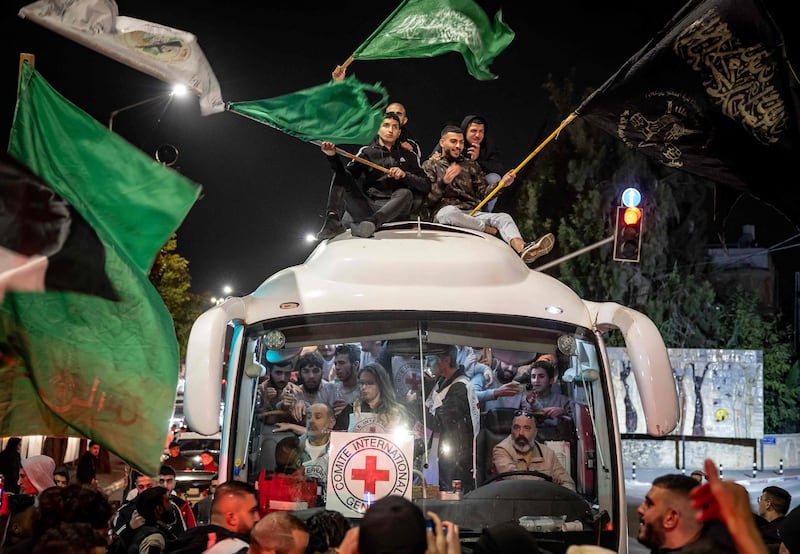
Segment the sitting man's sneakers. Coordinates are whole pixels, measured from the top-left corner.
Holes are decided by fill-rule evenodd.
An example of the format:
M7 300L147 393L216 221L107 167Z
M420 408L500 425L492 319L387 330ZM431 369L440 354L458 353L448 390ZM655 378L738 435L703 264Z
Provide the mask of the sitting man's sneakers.
M352 236L365 238L369 238L374 234L376 227L374 222L366 220L356 223L351 226L351 232Z
M326 216L322 229L317 234L316 238L321 241L332 238L344 232L345 228L340 219L335 213L328 213Z
M555 238L552 233L548 233L537 240L526 244L520 253L520 256L524 263L529 264L536 260L538 258L550 252L555 244Z

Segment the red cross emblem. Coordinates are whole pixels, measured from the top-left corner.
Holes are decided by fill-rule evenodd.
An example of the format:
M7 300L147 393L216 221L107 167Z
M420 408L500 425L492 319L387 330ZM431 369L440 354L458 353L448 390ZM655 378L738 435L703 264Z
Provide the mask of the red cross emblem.
M365 456L365 468L361 469L352 468L351 475L351 479L364 481L364 493L376 494L376 481L389 481L390 477L390 470L381 470L377 469L377 456Z
M421 382L422 381L418 378L416 373L412 372L410 372L410 377L409 377L405 379L405 383L410 385L410 389L413 390L417 390L418 386Z

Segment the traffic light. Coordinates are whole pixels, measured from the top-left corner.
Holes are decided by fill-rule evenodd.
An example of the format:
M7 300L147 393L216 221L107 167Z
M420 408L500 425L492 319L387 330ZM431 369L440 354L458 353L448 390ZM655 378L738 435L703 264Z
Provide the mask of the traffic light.
M630 262L639 262L640 258L642 215L642 210L638 207L633 207L617 206L614 248L614 254L613 258L615 261Z

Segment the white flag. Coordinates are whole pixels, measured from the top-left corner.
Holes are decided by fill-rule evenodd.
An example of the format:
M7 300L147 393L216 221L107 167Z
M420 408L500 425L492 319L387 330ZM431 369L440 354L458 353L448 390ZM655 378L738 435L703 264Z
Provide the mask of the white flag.
M70 3L59 0L39 0L20 9L19 15L100 53L166 82L183 84L200 97L201 114L206 115L224 111L224 105L219 84L195 36L190 33L146 21L118 15L118 9L114 0L76 0Z

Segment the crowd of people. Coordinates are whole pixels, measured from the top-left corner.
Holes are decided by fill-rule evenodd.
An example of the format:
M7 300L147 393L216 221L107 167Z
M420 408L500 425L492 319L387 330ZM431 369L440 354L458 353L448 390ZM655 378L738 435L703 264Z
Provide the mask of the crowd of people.
M421 147L408 130L408 116L404 104L394 102L387 106L383 119L373 140L360 148L345 165L334 143L323 141L320 146L331 167L333 175L329 190L324 223L317 235L318 240L330 239L342 233L349 227L353 236L368 238L385 222L418 219L472 229L497 236L512 247L527 265L553 250L555 240L551 232L531 242L526 242L510 214L494 211L498 193L494 191L502 180L503 188L512 185L516 176L513 170L505 171L498 152L488 137L486 118L474 114L466 116L460 125L446 125L442 130L435 150L424 160Z
M333 510L318 509L303 519L288 511L261 512L256 489L248 483L232 479L219 485L209 497L209 519L200 523L187 519L174 489L174 469L162 465L157 483L142 474L137 477L135 497L115 509L95 483L56 485L53 478L58 470L53 459L43 454L19 459L18 493L3 492L4 514L0 552L12 554L31 553L99 554L103 553L176 554L383 554L387 552L417 554L452 554L462 552L459 527L451 521L441 521L435 512L424 513L417 505L400 496L389 495L375 502L356 524ZM696 477L670 473L656 478L637 510L639 518L638 540L655 554L676 553L737 553L741 554L800 553L800 507L789 511L791 496L786 490L772 485L764 488L753 512L746 489L733 481L720 480L713 460L705 460L705 471ZM533 536L513 521L486 527L469 548L475 554L496 554L512 552L544 552ZM567 554L612 552L597 546L570 546ZM514 441L532 429L517 430L525 421L515 418ZM3 466L2 470L12 474L14 468Z
M427 445L435 457L435 477L439 491L453 491L455 481L463 494L475 488L476 437L481 428L481 412L501 407L509 410L508 435L501 445L484 453L491 461L490 473L522 470L543 472L555 482L575 491L575 484L563 462L554 451L537 438L540 426L555 429L567 428L567 439L574 433L574 406L562 391L556 357L548 352L515 366L496 359L489 348L439 345L424 359L425 370L419 360L393 351L391 343L360 342L267 352L264 373L258 385L256 408L257 431L261 438L261 458L254 461L255 473L271 471L279 465L281 474L313 476L319 484L319 502L324 501L331 431L395 433L402 430L415 437L415 455L421 455Z

